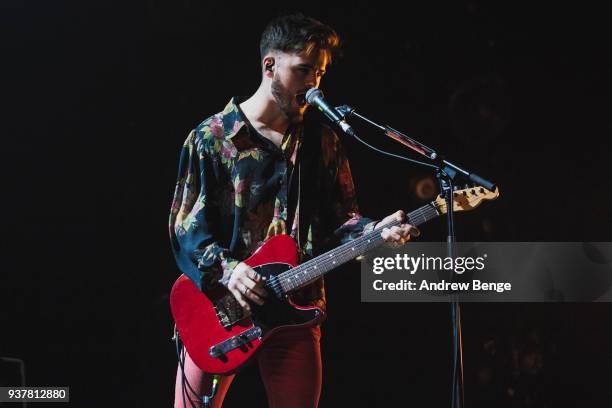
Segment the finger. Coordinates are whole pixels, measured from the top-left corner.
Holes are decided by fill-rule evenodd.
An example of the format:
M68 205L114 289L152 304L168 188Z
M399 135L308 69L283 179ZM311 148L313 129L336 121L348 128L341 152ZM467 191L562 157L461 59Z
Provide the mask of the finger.
M403 224L400 228L399 233L402 237L402 238L406 238L410 236L410 233L411 227L408 225Z
M410 224L402 224L402 235L405 236L411 236L418 237L420 234L420 230L412 225Z
M239 287L239 291L243 296L243 297L256 303L260 305L264 303L262 298L265 297L258 294L255 290L262 290L260 289L256 289L255 286L250 285L255 285L252 280L247 283L240 283Z
M420 230L412 225L410 224L402 224L401 226L401 230L400 234L405 238L409 238L411 236L418 237L420 234Z
M249 314L251 313L251 308L247 301L245 299L243 295L239 290L235 289L230 289L230 291L244 310Z
M398 240L400 237L399 233L392 229L386 228L385 228L381 234L381 235L385 241L389 242Z
M397 241L398 240L406 235L407 235L407 231L405 232L402 227L397 226L395 226L390 229L392 238Z
M245 291L248 298L255 301L263 300L267 295L267 292L262 288L258 286L253 286L255 287L247 287Z
M259 305L263 305L264 302L262 298L255 292L252 289L245 285L243 285L242 288L241 292L245 298Z
M405 218L405 214L403 210L398 210L395 214L396 219L399 221L403 221Z
M385 228L381 234L382 237L385 241L390 242L398 241L401 237L399 233L387 228Z
M402 227L398 226L394 226L390 228L391 232L400 234L402 231Z
M251 301L261 306L262 305L264 304L264 299L258 295L254 292L250 290L248 290L245 296Z
M390 232L389 228L383 228L383 230L381 232L381 237L386 241L388 241L390 233Z
M267 291L263 288L261 283L256 282L247 277L243 277L240 281L245 287L249 289L250 292L255 292L258 296L262 297L266 297L267 295Z
M262 276L257 273L254 269L250 268L246 270L247 274L248 277L252 280L256 282L260 282L263 279Z

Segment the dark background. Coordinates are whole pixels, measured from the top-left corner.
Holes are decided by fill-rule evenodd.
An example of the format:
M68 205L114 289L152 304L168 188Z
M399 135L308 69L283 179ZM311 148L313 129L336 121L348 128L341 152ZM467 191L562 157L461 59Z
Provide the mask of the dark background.
M211 114L220 111L232 95L250 95L260 82L258 38L269 18L298 9L335 27L344 41L344 57L331 67L321 86L331 102L348 103L370 118L389 124L444 152L451 160L499 183L501 197L471 213L458 215L457 233L459 240L504 241L609 241L612 199L608 172L612 123L609 72L610 34L604 10L581 5L540 7L505 2L494 6L483 1L388 3L381 2L305 3L299 7L266 2L257 7L228 2L182 1L2 2L3 189L0 355L24 358L29 386L70 385L73 406L167 406L172 402L175 364L167 293L178 274L171 254L166 225L180 147L189 130ZM467 304L463 305L466 396L469 406L603 406L612 402L610 387L612 310L608 304ZM326 278L329 316L323 330L324 380L321 406L363 406L448 405L450 400L450 305L441 304L362 304L359 299L358 265L351 263ZM378 219L399 208L412 209L425 202L414 190L429 174L413 165L381 156L350 139L343 139L351 159L363 214ZM227 406L265 405L264 392L254 366L237 378L227 398ZM422 227L422 240L444 240L444 223L440 219ZM356 122L360 135L378 146L410 155ZM3 363L0 372L5 384L13 384L14 368Z

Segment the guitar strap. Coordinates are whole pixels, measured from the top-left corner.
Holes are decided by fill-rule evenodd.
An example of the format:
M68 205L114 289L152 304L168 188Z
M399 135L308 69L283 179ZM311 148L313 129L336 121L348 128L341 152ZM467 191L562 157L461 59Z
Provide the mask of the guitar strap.
M297 166L297 182L292 182L290 188L289 200L290 218L297 217L291 225L296 225L296 229L294 238L297 242L300 250L300 257L304 256L303 250L308 239L308 230L312 222L312 217L317 211L320 184L321 141L323 126L316 116L306 115L304 121L302 139Z

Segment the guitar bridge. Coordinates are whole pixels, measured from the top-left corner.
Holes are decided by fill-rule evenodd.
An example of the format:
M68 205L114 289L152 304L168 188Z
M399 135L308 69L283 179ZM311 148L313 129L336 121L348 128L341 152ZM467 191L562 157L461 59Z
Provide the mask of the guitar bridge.
M235 349L245 346L253 340L261 337L262 333L262 329L257 326L247 330L241 334L230 338L210 348L209 353L213 358L217 358L222 356Z
M229 293L214 302L214 307L220 323L224 328L230 328L232 325L246 317L242 307L231 293Z

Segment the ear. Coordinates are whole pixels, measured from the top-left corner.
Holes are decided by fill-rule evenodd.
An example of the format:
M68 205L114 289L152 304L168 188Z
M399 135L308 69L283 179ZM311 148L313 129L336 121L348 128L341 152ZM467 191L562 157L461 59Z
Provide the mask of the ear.
M273 77L274 74L275 58L269 55L263 58L263 73L264 75L269 77Z

